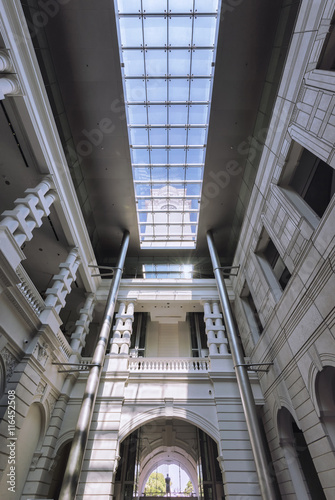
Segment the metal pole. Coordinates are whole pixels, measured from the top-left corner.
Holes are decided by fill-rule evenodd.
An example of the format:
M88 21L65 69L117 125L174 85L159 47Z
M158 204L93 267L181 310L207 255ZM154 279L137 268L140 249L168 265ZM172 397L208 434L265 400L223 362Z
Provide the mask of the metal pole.
M245 362L236 327L234 322L227 291L220 269L220 262L215 247L212 233L208 230L207 235L207 241L217 285L226 328L236 375L238 386L240 393L253 453L262 496L263 500L273 500L277 498L271 473L265 450L263 443L253 395L250 382L247 371L247 367L243 366Z
M104 314L104 317L97 345L93 356L92 363L93 367L90 370L82 402L75 432L71 447L66 469L59 497L59 500L74 500L75 498L80 475L89 432L103 365L114 312L125 259L129 242L129 232L125 231L123 237L119 259L109 293Z

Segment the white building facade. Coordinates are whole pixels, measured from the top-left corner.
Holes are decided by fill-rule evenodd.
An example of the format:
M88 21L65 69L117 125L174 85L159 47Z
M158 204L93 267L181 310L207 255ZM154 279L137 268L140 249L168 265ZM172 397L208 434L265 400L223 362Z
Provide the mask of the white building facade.
M335 196L335 67L328 62L333 45L332 30L335 8L335 0L301 1L257 174L233 262L239 272L224 279L243 347L250 383L268 457L276 497L289 500L335 498L335 308ZM0 350L1 402L0 497L16 500L58 498L75 429L111 280L92 275L92 269L97 263L46 94L20 2L1 1L0 100L15 100L16 120L24 134L39 168L39 180L32 189L31 178L19 197L4 209L0 222ZM150 473L162 463L177 463L190 477L197 497L207 500L263 499L251 442L215 279L165 278L122 278L92 419L87 434L87 446L78 479L76 500L140 498ZM26 245L54 211L66 238L66 251L56 272L50 257L50 282L42 295L24 267ZM86 296L81 308L75 311L74 325L70 337L62 331L61 312L78 284Z

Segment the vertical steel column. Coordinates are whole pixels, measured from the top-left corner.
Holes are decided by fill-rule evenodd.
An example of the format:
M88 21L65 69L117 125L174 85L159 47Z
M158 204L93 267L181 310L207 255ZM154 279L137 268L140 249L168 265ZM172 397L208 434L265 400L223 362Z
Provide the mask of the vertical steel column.
M119 259L117 265L111 285L104 314L104 317L97 345L93 356L92 363L94 366L90 369L74 436L60 493L59 500L74 500L75 498L80 475L92 418L96 397L98 390L103 365L114 312L125 259L129 242L129 232L125 231L123 237Z
M255 403L246 367L244 366L245 362L237 331L234 322L227 291L220 269L220 262L215 247L212 233L208 230L207 235L207 241L219 294L221 304L224 318L238 385L240 393L253 453L262 496L263 500L273 500L277 498L269 465L263 443L256 411Z

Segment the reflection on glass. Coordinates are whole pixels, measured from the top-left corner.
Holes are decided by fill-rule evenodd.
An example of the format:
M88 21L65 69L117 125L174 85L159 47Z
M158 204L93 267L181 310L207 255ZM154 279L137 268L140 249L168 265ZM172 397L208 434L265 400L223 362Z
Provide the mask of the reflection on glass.
M150 180L150 170L147 166L147 168L142 168L138 167L140 168L134 168L133 170L134 180L142 181L146 181L149 182Z

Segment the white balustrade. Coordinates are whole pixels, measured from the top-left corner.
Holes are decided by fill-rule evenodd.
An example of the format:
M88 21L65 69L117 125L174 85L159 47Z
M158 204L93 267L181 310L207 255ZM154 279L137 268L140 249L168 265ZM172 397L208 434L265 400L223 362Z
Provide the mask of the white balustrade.
M207 372L209 368L209 363L208 359L202 358L130 358L129 363L129 370L139 372L159 372L190 373L196 373Z
M22 266L20 264L16 271L19 278L20 282L17 287L25 298L30 306L34 312L38 315L42 312L45 307L45 304L43 300L35 286Z

